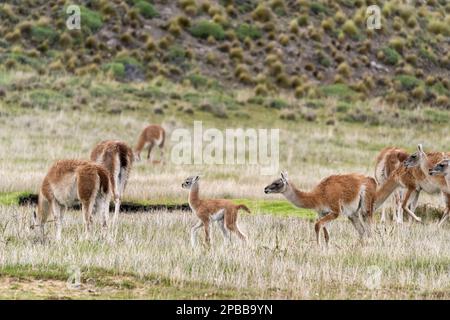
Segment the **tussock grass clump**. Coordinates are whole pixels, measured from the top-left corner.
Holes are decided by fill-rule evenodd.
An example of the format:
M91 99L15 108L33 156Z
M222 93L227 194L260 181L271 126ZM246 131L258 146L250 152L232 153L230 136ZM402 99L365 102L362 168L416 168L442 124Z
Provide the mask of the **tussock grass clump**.
M384 62L390 65L397 65L401 58L401 55L395 50L389 47L384 47L386 48L383 48L379 56Z
M152 4L144 0L140 0L142 1L136 1L135 8L137 9L141 16L147 19L151 19L159 16L159 14Z
M351 67L346 63L344 62L338 65L337 72L342 76L346 78L350 78L352 72Z
M82 23L81 25L83 29L93 33L97 32L103 25L103 21L102 17L100 13L89 9L84 6L80 6L81 19Z
M273 14L270 8L268 8L265 4L261 3L260 3L252 13L252 18L257 21L264 22L266 22L272 19Z
M433 33L436 34L441 34L445 36L449 36L450 34L450 25L446 24L446 22L445 21L437 20L431 20L428 25L428 30Z
M353 20L348 20L343 24L342 28L343 32L347 35L353 38L357 36L359 34L359 30L357 26Z
M216 40L223 40L225 37L225 32L221 25L218 24L214 22L205 20L203 20L194 24L189 30L191 34L195 37L199 38L206 39L211 36L212 37Z
M235 32L238 38L242 41L247 38L249 38L253 40L258 39L262 36L262 32L261 31L258 27L244 23L242 24L241 24L237 27Z

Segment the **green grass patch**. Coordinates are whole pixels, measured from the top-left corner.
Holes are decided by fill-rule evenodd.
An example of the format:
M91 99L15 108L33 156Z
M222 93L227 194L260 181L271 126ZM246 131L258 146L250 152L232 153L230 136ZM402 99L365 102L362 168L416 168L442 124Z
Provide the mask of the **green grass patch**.
M123 78L125 74L125 67L122 63L118 62L111 62L113 63L108 63L103 65L102 68L104 71L109 72L117 79Z
M27 197L32 194L30 193L32 192L3 192L5 193L0 193L0 205L4 205L8 206L13 205L18 205L20 197Z
M103 25L103 21L102 17L100 13L89 9L83 6L80 6L81 20L81 24L82 28L86 28L92 33L94 33L98 31Z
M321 93L325 96L328 97L332 96L334 97L338 97L344 99L348 99L354 97L357 93L348 86L346 84L342 84L338 83L338 84L327 85L320 88Z
M388 47L386 47L382 49L382 51L384 54L384 60L387 64L392 65L397 65L397 64L401 58L401 56L395 49Z
M214 22L205 20L203 20L198 22L189 29L190 33L195 37L199 38L206 39L211 36L217 40L223 40L225 37L225 32L221 25L218 24Z
M315 211L296 207L286 200L264 200L242 199L230 199L236 204L245 204L249 208L252 213L263 214L268 214L276 216L286 217L291 216L298 217L310 220L314 220L317 216Z
M261 30L255 26L250 25L246 23L243 23L236 28L236 34L237 36L241 41L248 37L249 38L254 40L259 38L263 35L262 34Z
M50 44L54 43L57 39L58 38L58 34L53 28L45 26L33 26L31 30L31 37L34 42L39 43L46 41L47 39Z
M135 7L144 18L151 19L159 16L159 14L152 4L146 1L142 0L143 1L136 1Z
M62 94L53 90L47 89L38 89L34 90L29 93L29 97L34 106L35 106L39 107L43 109L47 109L52 105L56 105L60 103L66 99Z
M413 76L407 75L398 75L393 79L399 81L403 90L409 90L413 89L418 86L423 84L423 81Z

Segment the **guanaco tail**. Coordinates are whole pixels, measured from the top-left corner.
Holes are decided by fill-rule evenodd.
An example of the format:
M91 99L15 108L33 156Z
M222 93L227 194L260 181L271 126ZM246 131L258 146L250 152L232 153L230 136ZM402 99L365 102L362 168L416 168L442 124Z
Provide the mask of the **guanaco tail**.
M159 146L160 152L161 162L163 158L163 150L165 139L165 132L164 128L159 125L152 124L146 127L141 133L138 139L137 144L135 148L135 157L140 161L140 154L144 148L148 147L147 160L151 160L150 159L151 152L154 146Z
M372 219L373 209L377 184L374 178L356 174L333 175L324 179L315 187L311 191L307 192L302 191L295 187L289 179L286 172L282 172L281 177L265 187L264 191L266 194L273 193L281 193L285 198L298 207L312 209L319 213L319 218L315 224L316 241L319 245L319 238L320 230L323 229L326 244L328 244L330 236L327 228L327 224L342 214L348 217L357 231L361 239L366 235L370 236L370 224Z
M205 233L205 238L208 245L210 244L210 234L209 230L211 222L217 222L221 230L225 240L231 241L231 232L234 232L239 238L245 242L247 240L247 236L241 232L237 224L238 210L242 209L250 213L250 210L243 204L236 205L229 200L223 199L200 199L199 194L199 176L190 176L182 184L182 188L189 189L189 204L192 211L196 214L199 219L198 223L193 226L191 230L191 243L194 248L196 245L196 235L199 229L203 226Z
M125 190L133 162L133 154L132 149L124 142L111 140L107 140L101 142L95 146L90 155L90 159L103 166L108 170L111 182L114 187L114 195L115 208L113 221L116 221L120 210L120 206L123 194Z
M50 168L42 183L39 194L37 209L33 214L34 226L39 226L43 237L44 237L44 226L51 211L56 221L56 239L60 241L61 237L63 218L62 209L77 202L81 203L82 210L85 226L86 235L88 235L92 224L92 215L94 209L102 214L103 226L106 227L109 219L109 205L113 187L110 182L108 171L102 166L90 161L78 160L61 160L54 163Z

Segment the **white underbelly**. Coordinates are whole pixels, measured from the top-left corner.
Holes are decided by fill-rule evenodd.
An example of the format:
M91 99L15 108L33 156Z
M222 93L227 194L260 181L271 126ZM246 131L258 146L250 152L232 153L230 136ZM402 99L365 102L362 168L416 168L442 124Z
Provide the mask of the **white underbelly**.
M57 201L62 205L70 205L78 200L77 188L76 183L76 178L73 174L73 176L69 176L65 177L57 184L51 184L52 191Z

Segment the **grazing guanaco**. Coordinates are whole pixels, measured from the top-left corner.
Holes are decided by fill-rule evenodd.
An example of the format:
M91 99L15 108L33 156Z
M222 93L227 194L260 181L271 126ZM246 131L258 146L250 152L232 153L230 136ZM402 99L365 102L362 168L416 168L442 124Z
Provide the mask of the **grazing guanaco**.
M124 142L111 140L107 140L101 142L95 146L90 155L90 159L103 166L109 171L110 179L114 187L114 196L115 208L113 221L116 221L120 208L122 198L129 176L133 161L133 154L132 149Z
M150 155L152 150L154 146L159 146L160 152L161 162L163 158L163 150L165 139L165 132L164 128L159 125L152 124L146 127L141 133L138 139L137 144L135 148L135 155L138 161L140 158L140 154L142 150L146 147L148 147L147 159L150 160Z
M443 160L450 157L450 153L440 152L431 152L425 153L421 144L419 144L417 151L405 160L405 166L411 168L419 168L416 170L420 170L424 177L424 183L428 184L432 188L436 188L437 190L442 192L447 206L446 210L438 225L441 226L443 222L447 219L446 217L450 210L450 190L443 175L430 175L430 170Z
M329 233L326 227L327 224L342 214L348 217L359 234L361 240L365 234L370 235L370 230L364 222L372 223L371 222L377 184L374 178L358 174L353 174L333 175L324 179L315 187L307 193L296 188L289 180L286 172L282 172L281 177L265 187L264 191L266 194L273 193L280 193L296 206L302 208L312 209L318 212L319 218L315 224L316 241L319 245L319 233L323 227L324 237L327 245L329 241ZM360 218L360 214L364 221L363 223Z
M445 177L445 186L447 190L450 190L450 160L448 159L444 159L432 168L429 171L430 176L441 176ZM443 216L442 217L440 223L439 221L439 225L441 225L448 219L450 211L448 208L449 206L449 202L447 197L447 209Z
M231 232L236 233L239 238L245 242L247 240L247 236L241 232L237 224L238 210L242 209L250 213L248 207L242 204L237 205L226 199L200 199L199 194L199 176L189 176L182 184L182 188L189 189L189 204L192 211L196 214L199 219L198 223L191 228L191 244L194 248L196 245L196 234L201 227L204 227L205 233L206 243L210 245L210 237L209 228L211 222L217 222L226 240L231 241Z
M50 168L42 183L39 194L37 209L33 214L34 226L40 226L42 237L44 236L44 224L46 223L49 213L52 212L56 222L56 239L60 241L63 218L62 209L73 204L78 201L81 203L85 226L86 236L89 233L92 222L92 214L94 209L102 214L103 226L106 227L109 219L109 205L113 187L110 182L109 175L106 169L102 166L90 161L78 160L61 160L54 163Z
M385 184L388 179L395 170L401 166L403 162L409 155L405 150L395 147L387 147L382 149L376 159L375 172L375 178L379 186L379 187ZM400 224L403 220L402 204L403 194L403 190L398 190L393 192L395 208L395 211L393 215L394 220L396 220ZM386 218L386 209L383 204L381 211L381 222L385 222Z

